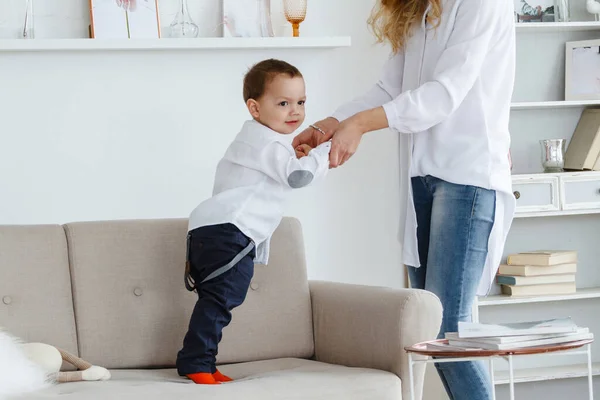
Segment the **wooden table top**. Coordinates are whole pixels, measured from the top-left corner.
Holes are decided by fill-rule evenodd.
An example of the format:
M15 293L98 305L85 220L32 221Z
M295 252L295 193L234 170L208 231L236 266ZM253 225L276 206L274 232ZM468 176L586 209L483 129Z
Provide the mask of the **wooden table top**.
M593 342L593 339L575 341L546 345L531 347L499 350L481 349L474 349L456 350L455 348L449 349L439 348L428 346L428 344L437 343L441 344L448 343L448 339L438 339L419 343L412 346L404 347L407 352L433 357L476 357L497 356L520 355L526 355L547 353L575 349Z

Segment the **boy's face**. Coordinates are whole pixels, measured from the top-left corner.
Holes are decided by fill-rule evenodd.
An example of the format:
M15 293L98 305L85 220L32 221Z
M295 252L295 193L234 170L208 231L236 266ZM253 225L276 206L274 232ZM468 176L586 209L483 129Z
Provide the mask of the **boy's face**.
M291 134L303 123L305 116L305 109L304 105L306 99L304 78L300 77L296 77L292 78L287 75L281 74L275 77L265 88L265 93L257 100L249 99L247 103L248 108L252 116L259 122L277 132L283 134Z

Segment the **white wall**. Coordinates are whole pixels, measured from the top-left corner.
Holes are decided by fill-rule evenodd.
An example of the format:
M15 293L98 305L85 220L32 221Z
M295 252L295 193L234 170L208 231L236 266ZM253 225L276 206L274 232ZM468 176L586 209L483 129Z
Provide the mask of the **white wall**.
M310 1L307 19L301 26L302 36L351 35L353 47L333 50L205 51L0 53L0 224L42 224L86 220L186 217L196 204L211 194L215 164L248 115L241 97L241 78L250 64L268 57L282 58L298 66L305 76L308 89L307 124L326 116L341 103L373 84L388 51L374 45L365 23L373 0L329 0L321 2ZM286 214L300 218L304 226L310 278L396 287L404 287L404 275L400 260L401 248L396 239L399 204L396 138L389 132L376 132L365 137L357 155L343 168L332 171L325 185L296 192ZM89 20L86 0L46 0L35 2L35 37L85 37ZM205 36L219 35L219 0L189 0L191 11ZM10 18L18 13L10 7L21 0L3 0L0 6L0 35L8 35L15 31ZM282 19L280 1L272 0L277 34L290 35L289 25ZM175 10L176 0L160 0L162 26L170 24Z

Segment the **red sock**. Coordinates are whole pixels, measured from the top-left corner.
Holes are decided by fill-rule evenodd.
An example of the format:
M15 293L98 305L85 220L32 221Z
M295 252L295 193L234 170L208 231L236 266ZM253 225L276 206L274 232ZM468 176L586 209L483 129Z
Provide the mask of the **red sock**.
M214 376L210 373L206 373L203 372L199 373L187 374L186 376L191 379L194 383L199 384L217 384L221 383L216 381Z
M220 382L229 382L234 380L227 376L222 374L218 369L213 375L215 381Z

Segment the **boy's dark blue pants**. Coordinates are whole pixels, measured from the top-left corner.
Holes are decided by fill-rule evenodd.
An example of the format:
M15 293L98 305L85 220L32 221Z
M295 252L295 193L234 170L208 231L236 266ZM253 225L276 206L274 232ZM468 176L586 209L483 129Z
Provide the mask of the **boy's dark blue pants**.
M184 375L201 372L216 373L216 357L223 328L230 323L232 310L244 302L254 270L255 249L253 249L234 266L226 272L205 282L201 282L213 272L227 264L250 244L251 240L232 224L221 224L194 229L188 233L188 255L190 266L189 272L196 285L198 299L191 317L188 330L184 338L183 347L178 353L176 364L179 375Z

